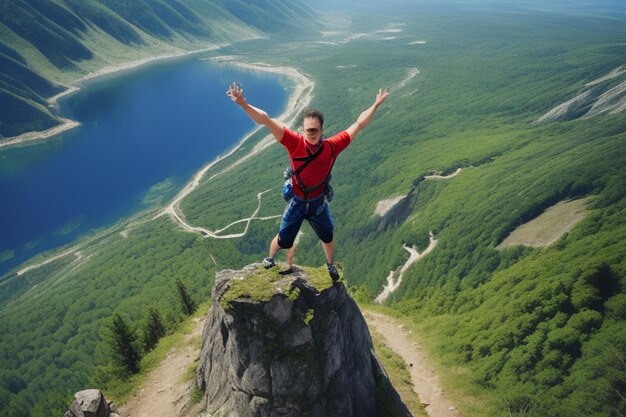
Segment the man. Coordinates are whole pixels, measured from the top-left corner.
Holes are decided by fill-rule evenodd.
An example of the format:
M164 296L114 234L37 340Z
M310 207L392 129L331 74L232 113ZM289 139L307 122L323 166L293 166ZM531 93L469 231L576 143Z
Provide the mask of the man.
M322 140L324 118L321 112L314 109L305 110L302 116L303 135L290 130L285 124L269 116L266 112L247 103L242 88L234 82L226 92L233 102L240 106L253 121L267 127L277 142L281 143L288 151L293 171L294 196L290 201L283 215L278 233L270 243L269 256L263 260L264 268L270 268L275 265L274 258L278 251L292 247L303 220L307 220L320 240L327 260L328 271L334 283L340 278L334 262L334 242L333 238L334 224L325 197L326 181L336 157L355 139L359 132L369 124L378 108L387 98L389 93L382 89L378 90L374 103L367 109L361 113L356 122L345 130L329 138Z

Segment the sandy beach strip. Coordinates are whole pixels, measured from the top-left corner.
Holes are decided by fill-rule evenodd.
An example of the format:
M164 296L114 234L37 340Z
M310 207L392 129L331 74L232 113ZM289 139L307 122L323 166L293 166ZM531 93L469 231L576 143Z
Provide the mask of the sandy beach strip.
M53 127L44 131L38 131L28 132L17 136L11 137L6 140L0 142L0 148L8 146L12 146L32 141L47 139L74 128L80 126L79 122L73 120L61 118L61 124Z
M180 50L172 53L148 57L103 68L97 71L91 72L84 76L79 78L73 82L73 85L78 85L95 78L111 74L136 68L146 64L158 61L179 58L185 56L216 50L226 45L221 45L215 44L208 47L190 51ZM58 100L58 95L48 100L53 103L57 100L52 101L56 97Z
M296 120L300 112L310 101L311 97L306 94L307 90L312 90L314 86L314 82L295 68L283 66L273 66L269 64L259 62L253 63L248 63L240 61L238 56L221 56L205 59L209 61L219 63L228 63L244 69L249 69L255 71L268 72L286 76L292 79L295 89L290 97L283 113L276 118L284 121L284 123L289 124ZM300 104L301 101L306 101L305 105Z

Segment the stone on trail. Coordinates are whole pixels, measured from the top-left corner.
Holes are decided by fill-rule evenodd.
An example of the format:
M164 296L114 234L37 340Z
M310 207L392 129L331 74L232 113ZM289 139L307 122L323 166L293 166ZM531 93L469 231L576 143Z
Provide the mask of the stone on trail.
M120 417L111 412L110 404L106 400L101 391L97 389L88 389L76 393L74 396L74 400L69 410L65 412L64 417Z

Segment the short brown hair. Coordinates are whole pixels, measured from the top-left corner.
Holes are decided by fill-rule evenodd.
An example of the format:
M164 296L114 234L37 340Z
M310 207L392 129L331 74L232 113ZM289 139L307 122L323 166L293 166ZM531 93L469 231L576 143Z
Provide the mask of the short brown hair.
M303 111L301 117L301 119L302 123L305 118L314 118L319 120L321 128L322 126L323 128L324 121L324 117L322 113L318 110L314 108L308 108Z

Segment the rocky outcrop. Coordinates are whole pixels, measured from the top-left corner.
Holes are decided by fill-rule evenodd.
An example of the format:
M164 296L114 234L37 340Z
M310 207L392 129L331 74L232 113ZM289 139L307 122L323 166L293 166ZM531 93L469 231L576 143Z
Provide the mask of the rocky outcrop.
M601 87L595 87L579 93L574 97L565 102L558 105L551 109L537 120L536 123L540 123L564 120L572 120L580 117L586 114L591 108L598 98L601 93Z
M121 417L111 411L110 403L107 402L101 391L94 389L90 389L77 392L74 396L74 400L69 410L65 412L64 417Z
M576 96L554 107L534 122L538 123L573 120L582 117L593 117L603 113L616 114L626 110L626 81L623 81L626 71L620 66L609 73L585 85L583 90L578 92ZM621 78L622 82L617 85L616 84Z
M275 268L266 272L257 263L240 270L221 271L217 275L212 297L213 303L208 313L203 336L202 350L197 375L197 387L204 391L204 415L212 416L263 417L283 416L316 417L346 417L411 416L391 385L385 371L375 355L367 326L358 307L341 283L333 285L325 272L313 270L304 271L297 269L292 275L280 276Z

